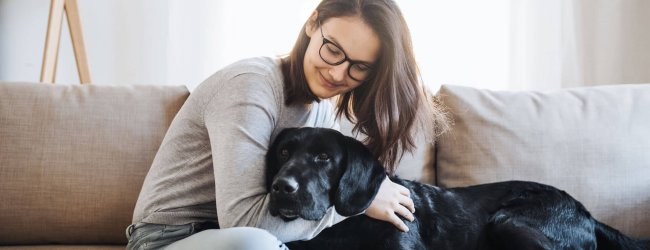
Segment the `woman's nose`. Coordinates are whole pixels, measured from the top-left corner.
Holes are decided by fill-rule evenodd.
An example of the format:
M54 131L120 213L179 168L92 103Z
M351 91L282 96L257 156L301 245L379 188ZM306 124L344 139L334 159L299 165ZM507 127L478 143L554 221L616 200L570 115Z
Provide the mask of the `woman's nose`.
M333 80L337 82L341 82L344 80L347 73L347 69L349 65L349 62L345 62L343 63L335 66L331 66L329 73L332 77Z

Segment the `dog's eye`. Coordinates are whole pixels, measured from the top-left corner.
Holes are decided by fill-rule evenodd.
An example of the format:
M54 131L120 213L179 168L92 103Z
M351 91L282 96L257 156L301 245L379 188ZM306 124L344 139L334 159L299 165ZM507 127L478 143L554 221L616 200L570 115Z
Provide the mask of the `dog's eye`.
M280 152L281 156L286 157L289 155L289 151L286 149L282 149Z
M325 153L320 153L318 156L318 160L325 161L329 160L329 155Z

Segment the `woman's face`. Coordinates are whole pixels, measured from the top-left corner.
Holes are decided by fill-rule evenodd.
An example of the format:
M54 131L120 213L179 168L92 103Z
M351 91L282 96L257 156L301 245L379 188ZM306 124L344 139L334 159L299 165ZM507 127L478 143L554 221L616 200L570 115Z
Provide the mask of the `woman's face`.
M315 11L306 27L307 36L311 37L305 56L303 64L305 76L310 90L317 98L326 99L347 92L362 84L362 81L355 80L349 75L348 70L352 61L357 62L363 62L363 64L372 65L376 62L380 52L380 42L378 37L374 31L359 16L345 17L338 17L330 18L321 22L321 27L317 27L318 22L316 13ZM319 53L323 44L323 36L337 47L341 49L344 55L349 59L338 65L331 65L324 61ZM355 70L360 70L358 65L355 64Z

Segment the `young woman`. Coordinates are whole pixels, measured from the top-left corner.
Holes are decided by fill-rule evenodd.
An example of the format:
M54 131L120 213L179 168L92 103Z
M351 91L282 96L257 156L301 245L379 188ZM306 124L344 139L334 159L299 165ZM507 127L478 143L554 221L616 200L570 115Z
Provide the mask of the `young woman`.
M170 249L284 249L282 242L314 238L320 231L346 219L331 208L321 221L294 220L287 222L268 213L268 194L265 188L264 154L273 139L283 128L306 126L338 128L336 118L344 115L355 122L355 129L367 136L365 144L385 163L387 174L394 174L394 167L403 153L413 148L413 133L419 122L431 126L442 117L422 87L413 55L409 32L398 6L391 0L323 0L306 22L290 55L283 58L254 58L237 62L217 72L195 89L174 119L162 143L144 183L134 211L133 222L127 229L128 249L152 249L166 247ZM407 189L386 179L365 214L373 218L390 222L403 231L409 230L399 217L412 220L414 208Z

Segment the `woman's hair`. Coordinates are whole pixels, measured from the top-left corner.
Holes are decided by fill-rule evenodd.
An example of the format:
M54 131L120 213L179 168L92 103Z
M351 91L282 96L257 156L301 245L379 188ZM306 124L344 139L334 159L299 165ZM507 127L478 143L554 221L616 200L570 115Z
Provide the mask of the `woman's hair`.
M315 8L321 22L333 17L359 16L378 36L381 44L379 57L373 65L372 73L361 85L339 97L338 101L337 118L343 115L355 124L353 131L367 135L363 142L383 163L388 174L393 175L397 164L405 152L410 152L414 149L415 134L423 131L428 141L432 141L433 137L442 133L448 126L447 118L437 100L426 90L421 82L414 56L409 29L398 6L391 0L324 0ZM285 79L286 104L304 104L319 100L310 91L304 73L303 62L310 39L305 32L307 24L305 24L290 55L283 60L282 68ZM318 23L310 19L312 27L318 27Z

